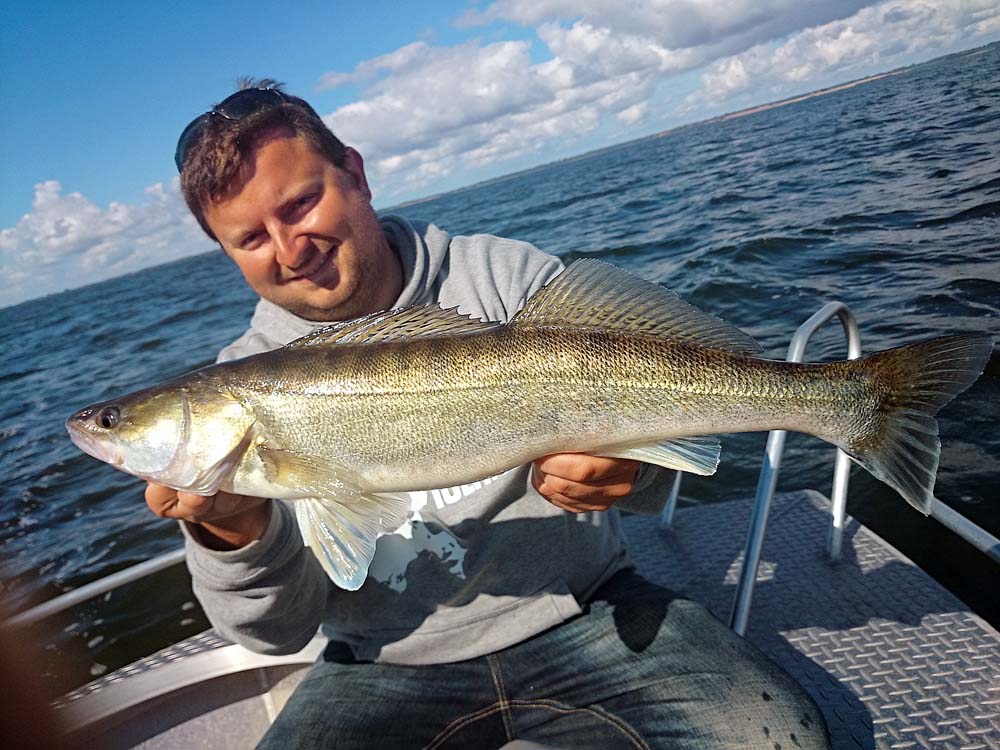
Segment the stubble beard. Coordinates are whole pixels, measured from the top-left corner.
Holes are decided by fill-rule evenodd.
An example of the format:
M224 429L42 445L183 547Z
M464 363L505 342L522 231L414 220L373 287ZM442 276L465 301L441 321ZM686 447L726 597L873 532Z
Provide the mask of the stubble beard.
M389 264L399 263L398 256L388 241L373 211L369 208L370 216L357 216L353 224L354 230L351 244L353 252L344 257L342 245L332 251L339 255L331 261L337 264L336 301L331 305L311 305L308 300L290 300L282 306L299 316L312 321L327 322L349 320L386 309L392 305L399 293L400 289L389 289L390 280L397 278Z

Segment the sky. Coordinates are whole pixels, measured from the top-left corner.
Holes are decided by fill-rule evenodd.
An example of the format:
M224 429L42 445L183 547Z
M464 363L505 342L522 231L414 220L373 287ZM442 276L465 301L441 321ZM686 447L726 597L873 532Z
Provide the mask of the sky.
M130 272L213 248L188 213L179 194L173 157L177 136L187 123L232 92L237 77L249 75L283 80L288 91L309 100L333 130L363 155L377 208L384 208L689 123L1000 40L1000 0L538 0L370 2L258 2L5 0L0 15L0 307Z

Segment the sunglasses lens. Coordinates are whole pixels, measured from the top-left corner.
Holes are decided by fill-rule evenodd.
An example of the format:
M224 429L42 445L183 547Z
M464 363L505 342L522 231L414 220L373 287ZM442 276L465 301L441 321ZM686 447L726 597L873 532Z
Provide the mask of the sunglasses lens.
M194 120L185 128L180 137L175 152L175 163L180 173L189 149L200 138L206 122L212 115L217 115L229 120L239 120L257 111L289 101L286 95L275 89L262 89L254 88L239 91L226 98L211 111L200 116Z
M175 162L178 172L180 172L189 149L199 139L209 114L203 114L191 122L184 130L179 138L175 152Z

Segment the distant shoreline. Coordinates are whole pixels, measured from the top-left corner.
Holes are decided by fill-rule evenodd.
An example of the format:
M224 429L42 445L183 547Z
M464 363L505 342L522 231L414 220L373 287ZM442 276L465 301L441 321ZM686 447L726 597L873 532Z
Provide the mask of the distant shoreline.
M825 88L801 95L791 97L766 104L755 106L702 121L697 124L705 124L720 121L724 121L791 104L847 89L876 80L896 75L906 70L901 68L890 71L872 75L864 78Z

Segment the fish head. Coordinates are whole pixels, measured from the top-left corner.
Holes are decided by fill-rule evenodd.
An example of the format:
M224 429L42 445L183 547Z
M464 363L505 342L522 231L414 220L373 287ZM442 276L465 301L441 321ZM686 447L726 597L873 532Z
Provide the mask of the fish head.
M208 494L215 492L242 452L237 449L246 446L254 420L251 411L230 393L201 386L197 381L147 389L115 399L94 404L74 413L65 423L71 440L84 452L123 471L149 481L186 491Z

